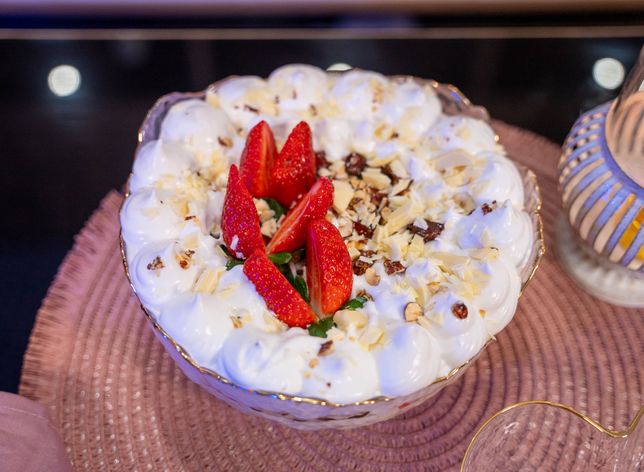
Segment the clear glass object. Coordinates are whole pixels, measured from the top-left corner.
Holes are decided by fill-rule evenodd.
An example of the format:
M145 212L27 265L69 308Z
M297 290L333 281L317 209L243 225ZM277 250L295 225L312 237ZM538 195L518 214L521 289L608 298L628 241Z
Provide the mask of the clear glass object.
M568 406L544 401L531 401L510 406L493 416L481 427L473 438L462 462L461 471L536 471L549 470L614 472L613 471L644 470L644 426L639 422L644 412L643 406L626 430L616 431L608 428Z
M628 77L619 95L612 104L608 113L606 121L606 139L609 150L616 162L623 171L641 187L644 187L644 48L642 48L637 62ZM627 247L633 242L644 222L644 207L637 214L620 240L620 245ZM638 259L644 259L644 244L637 253Z
M599 106L582 114L574 124L562 148L562 154L559 164L559 185L565 214L557 227L557 251L562 264L576 281L591 294L615 304L639 307L644 306L644 52L643 48L618 97L611 102Z

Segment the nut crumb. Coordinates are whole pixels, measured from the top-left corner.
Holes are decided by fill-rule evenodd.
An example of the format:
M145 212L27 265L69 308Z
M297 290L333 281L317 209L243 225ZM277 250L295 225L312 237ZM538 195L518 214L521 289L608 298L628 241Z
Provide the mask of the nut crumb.
M365 290L361 290L355 295L358 297L362 297L366 298L371 301L373 301L373 297Z
M148 264L147 267L148 270L159 270L164 268L165 266L160 256L156 256L153 260L153 261Z
M466 305L464 303L458 302L459 303L454 303L451 308L451 310L454 315L455 316L460 319L466 319L468 315L468 309Z
M225 137L220 137L222 136L218 137L218 142L221 146L230 148L231 147L233 146L233 142L230 138L223 136Z
M191 259L195 252L194 250L187 250L182 253L178 255L177 256L177 260L179 264L182 269L187 270L189 267Z
M347 174L354 176L360 176L362 172L366 166L366 157L356 152L353 152L345 157L345 166Z
M417 234L423 238L424 242L434 241L442 232L444 228L444 224L435 222L425 219L426 224L427 228L422 228L413 223L407 226L409 230L413 235Z
M330 163L326 158L326 152L323 150L319 151L316 151L315 154L316 162L316 166L318 169L323 168L329 168L331 164Z
M353 262L353 270L354 274L360 276L360 275L364 275L368 269L370 269L373 264L374 263L369 263L359 258Z
M308 364L311 369L313 369L319 365L319 360L316 356L316 358L311 359Z
M380 277L372 267L370 267L365 271L364 275L366 280L368 284L374 286L378 285L381 279Z
M370 227L363 224L359 222L355 222L354 225L354 230L355 230L357 234L367 237L367 238L371 238L373 235L374 230Z
M240 318L236 316L230 316L230 318L234 328L238 329L243 327L243 324Z
M244 105L244 110L247 111L257 114L259 113L259 109L258 109L247 104Z
M387 274L390 275L397 273L402 272L406 269L405 268L400 261L392 261L388 259L385 259L384 263L385 269Z
M333 345L333 340L329 340L321 344L319 350L318 354L319 356L323 356L328 354L331 352Z
M391 184L393 185L397 184L400 179L400 177L394 173L392 169L390 164L386 164L386 165L382 167L382 173L391 179Z
M414 302L408 302L404 310L405 320L412 322L417 320L422 314L422 308L418 303Z

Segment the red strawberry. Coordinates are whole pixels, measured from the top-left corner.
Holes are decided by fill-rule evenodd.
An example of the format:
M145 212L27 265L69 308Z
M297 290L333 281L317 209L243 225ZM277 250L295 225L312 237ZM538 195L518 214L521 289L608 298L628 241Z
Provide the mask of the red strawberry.
M251 195L242 182L237 167L232 165L229 172L227 188L224 201L221 225L224 241L231 254L242 254L244 258L249 256L258 249L264 252L264 244L260 229L258 214Z
M278 230L268 244L267 251L270 254L281 252L292 252L304 245L306 240L307 227L311 221L323 217L332 204L333 200L333 185L329 179L325 177L321 177L315 183L308 192L286 216Z
M271 195L287 208L301 195L305 193L315 181L316 175L316 160L313 148L310 126L305 122L300 122L291 132L275 161L270 173Z
M240 159L240 170L241 178L250 193L255 197L265 197L269 196L269 172L273 164L277 152L274 139L273 134L269 126L265 121L261 121L252 129L248 135L245 146Z
M316 321L316 317L310 307L276 267L263 252L259 251L249 257L245 262L243 268L244 273L265 301L269 309L275 312L277 318L290 327L300 327L304 328Z
M308 233L306 255L306 266L307 282L312 308L319 315L335 313L351 296L353 279L352 261L349 252L339 231L333 224L323 218L313 221L308 228Z

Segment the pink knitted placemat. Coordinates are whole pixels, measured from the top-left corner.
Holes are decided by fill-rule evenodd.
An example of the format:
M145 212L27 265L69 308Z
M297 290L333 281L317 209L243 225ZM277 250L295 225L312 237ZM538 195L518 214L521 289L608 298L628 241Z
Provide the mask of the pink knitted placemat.
M551 246L559 202L554 175L560 148L535 134L497 122L494 126L511 156L535 170L541 186L548 251L535 277L523 295L514 321L505 329L461 379L424 404L392 420L364 428L346 431L302 432L240 413L207 394L183 375L157 342L129 287L122 268L118 242L118 212L122 197L116 190L109 193L78 236L74 247L65 259L39 312L24 361L20 394L48 405L58 426L75 469L84 470L367 470L457 470L470 439L483 421L508 404L531 399L545 399L569 404L609 427L624 429L643 403L644 381L644 325L641 311L610 306L580 291L556 264Z

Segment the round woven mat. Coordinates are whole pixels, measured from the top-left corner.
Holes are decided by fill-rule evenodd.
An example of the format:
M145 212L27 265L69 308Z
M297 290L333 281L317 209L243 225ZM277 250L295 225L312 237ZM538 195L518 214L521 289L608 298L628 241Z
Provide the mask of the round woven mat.
M123 196L113 190L77 237L75 246L67 256L39 312L24 362L20 393L48 406L59 426L70 457L76 469L103 470L331 470L434 470L457 469L470 439L483 421L508 404L531 399L545 399L569 404L609 427L624 429L643 403L644 381L644 333L643 312L611 306L581 292L556 264L551 246L534 279L522 297L516 317L459 381L418 407L393 420L360 429L345 431L302 432L239 413L206 393L180 373L154 336L124 276L118 245L118 210ZM559 147L529 132L500 123L494 124L510 155L533 169L540 179L547 244L551 244L559 205L555 176Z

